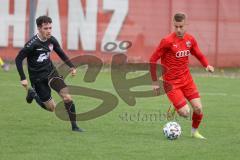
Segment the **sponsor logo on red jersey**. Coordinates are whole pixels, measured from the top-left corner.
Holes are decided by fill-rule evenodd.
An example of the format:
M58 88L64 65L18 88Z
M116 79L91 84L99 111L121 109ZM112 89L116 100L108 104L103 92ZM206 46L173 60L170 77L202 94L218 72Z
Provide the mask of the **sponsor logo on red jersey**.
M178 51L176 54L177 59L178 58L190 56L189 55L192 53L188 50L184 50L182 51Z

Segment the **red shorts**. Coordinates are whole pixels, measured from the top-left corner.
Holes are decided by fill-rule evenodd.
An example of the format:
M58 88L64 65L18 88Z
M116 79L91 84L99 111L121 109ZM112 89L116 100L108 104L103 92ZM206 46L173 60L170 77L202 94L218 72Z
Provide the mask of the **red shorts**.
M168 98L172 103L174 106L176 110L178 110L187 104L186 99L189 101L195 98L200 98L200 96L196 86L191 77L190 79L186 81L182 81L182 83L170 83L172 86L172 90L168 91L167 94Z

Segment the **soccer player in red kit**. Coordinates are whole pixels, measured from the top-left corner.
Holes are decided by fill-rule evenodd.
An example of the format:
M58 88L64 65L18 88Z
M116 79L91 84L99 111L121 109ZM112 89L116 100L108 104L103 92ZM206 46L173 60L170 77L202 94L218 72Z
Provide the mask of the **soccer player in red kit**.
M150 58L152 83L155 94L159 94L159 82L156 73L156 64L159 59L161 59L161 63L167 70L163 75L163 80L172 86L172 90L171 90L166 93L169 99L174 106L179 115L183 117L188 117L190 113L190 109L186 101L186 98L190 103L193 109L192 122L192 127L191 136L195 138L206 139L197 130L201 121L203 117L202 105L200 98L199 93L191 75L188 65L189 63L189 56L194 55L209 72L213 72L214 68L209 64L206 58L199 49L196 41L194 37L186 32L186 15L182 13L178 13L174 15L173 21L174 27L175 32L171 33L161 40L159 45ZM166 85L164 88L166 89Z

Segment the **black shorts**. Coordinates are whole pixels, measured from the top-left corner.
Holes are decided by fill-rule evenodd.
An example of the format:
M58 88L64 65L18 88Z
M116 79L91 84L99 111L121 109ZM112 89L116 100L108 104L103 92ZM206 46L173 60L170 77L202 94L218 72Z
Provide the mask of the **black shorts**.
M42 102L46 102L52 99L51 94L51 88L57 92L58 93L59 93L61 89L65 88L67 86L64 81L63 78L56 73L55 73L53 74L52 74L48 77L39 81L35 82L32 86L35 90Z

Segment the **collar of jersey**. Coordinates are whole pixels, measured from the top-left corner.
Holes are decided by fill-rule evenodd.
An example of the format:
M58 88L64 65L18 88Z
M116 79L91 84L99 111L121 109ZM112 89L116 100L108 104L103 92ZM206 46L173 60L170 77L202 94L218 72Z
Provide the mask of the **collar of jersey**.
M47 40L43 40L39 37L38 33L37 35L38 39L42 42L46 42L48 40L46 39Z

